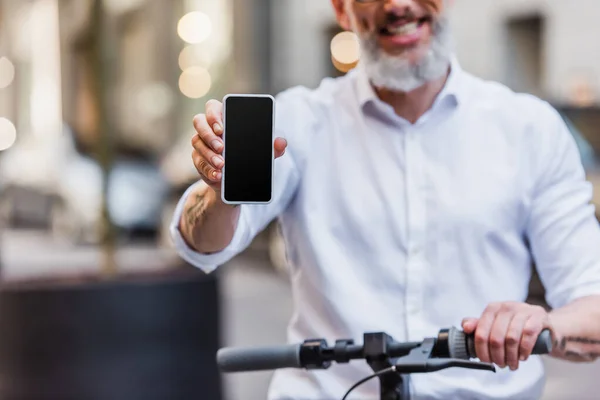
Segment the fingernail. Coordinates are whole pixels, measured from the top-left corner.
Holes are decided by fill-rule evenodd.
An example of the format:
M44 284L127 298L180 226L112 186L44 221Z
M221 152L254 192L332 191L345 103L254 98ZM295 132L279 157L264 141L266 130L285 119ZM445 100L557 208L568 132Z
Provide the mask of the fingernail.
M218 140L216 139L212 141L212 145L214 150L219 151L220 151L222 147L222 143Z
M216 175L215 179L221 179L222 175L222 174L221 172L217 172Z
M213 126L213 131L216 133L220 133L222 130L222 128L220 124L218 123L214 123Z
M213 165L219 168L223 165L223 160L218 156L213 156L212 159Z
M217 178L217 174L219 174L215 171L214 170L211 174L212 178L216 179Z
M519 358L520 361L525 361L525 356L523 355L522 354Z

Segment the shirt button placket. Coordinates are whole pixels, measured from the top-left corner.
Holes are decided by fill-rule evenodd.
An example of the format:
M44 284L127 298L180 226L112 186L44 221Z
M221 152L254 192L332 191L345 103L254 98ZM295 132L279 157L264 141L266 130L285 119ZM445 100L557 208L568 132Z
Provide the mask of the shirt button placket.
M406 181L408 228L408 252L406 268L406 296L405 300L406 310L407 336L412 340L419 340L422 330L422 320L421 313L423 309L422 298L421 276L424 272L423 258L424 246L423 238L425 217L424 202L420 188L423 181L422 169L424 162L416 130L409 130L406 135Z

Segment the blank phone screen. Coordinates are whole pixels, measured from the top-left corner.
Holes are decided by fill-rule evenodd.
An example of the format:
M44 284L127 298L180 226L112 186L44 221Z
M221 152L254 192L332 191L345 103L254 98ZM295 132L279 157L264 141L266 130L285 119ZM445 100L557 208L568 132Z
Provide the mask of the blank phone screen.
M267 202L271 201L273 154L273 100L269 97L238 97L232 96L225 99L224 109L225 129L224 137L225 149L224 154L225 162L223 180L224 191L223 196L227 202Z

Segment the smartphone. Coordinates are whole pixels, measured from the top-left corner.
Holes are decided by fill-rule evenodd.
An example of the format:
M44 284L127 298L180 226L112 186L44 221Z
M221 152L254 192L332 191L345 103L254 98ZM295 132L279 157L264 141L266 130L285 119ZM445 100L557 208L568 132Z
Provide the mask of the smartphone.
M225 162L222 171L222 184L221 196L224 203L231 204L255 203L262 204L271 203L273 193L274 133L275 100L272 95L253 94L228 94L223 99L223 115L224 129L222 138L224 142L223 158Z

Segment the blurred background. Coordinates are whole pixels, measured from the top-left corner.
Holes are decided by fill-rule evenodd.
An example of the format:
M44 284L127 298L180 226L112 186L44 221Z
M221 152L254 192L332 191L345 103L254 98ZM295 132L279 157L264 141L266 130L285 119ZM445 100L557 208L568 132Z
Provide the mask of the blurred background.
M275 222L257 237L251 247L210 277L197 273L176 256L167 230L177 199L198 178L190 158L193 115L203 111L206 100L230 93L275 93L295 85L317 86L322 78L343 75L356 65L358 54L355 37L337 26L329 0L0 0L0 270L3 288L0 301L0 398L84 398L103 393L108 398L187 398L213 384L214 394L204 398L244 399L265 397L270 372L218 377L211 364L216 346L284 343L286 325L292 310L283 245ZM600 3L596 0L456 0L451 12L458 58L465 70L548 100L561 112L577 142L589 180L595 185L594 203L600 207L600 48L593 39L600 36ZM546 359L549 373L545 399L594 398L600 364L574 365ZM543 289L534 276L530 301L543 304ZM121 350L141 341L147 346L126 353ZM97 382L110 381L115 393ZM205 348L195 344L202 335ZM27 387L38 381L37 392Z

